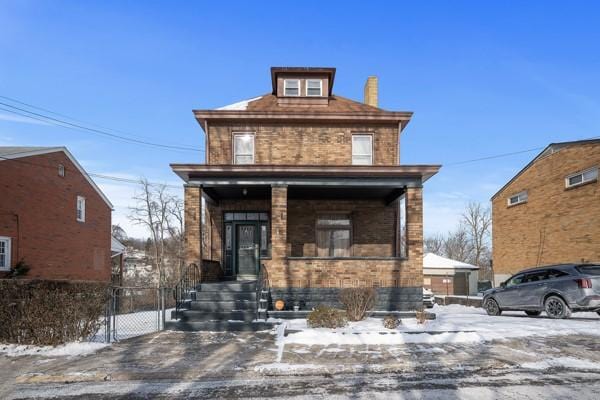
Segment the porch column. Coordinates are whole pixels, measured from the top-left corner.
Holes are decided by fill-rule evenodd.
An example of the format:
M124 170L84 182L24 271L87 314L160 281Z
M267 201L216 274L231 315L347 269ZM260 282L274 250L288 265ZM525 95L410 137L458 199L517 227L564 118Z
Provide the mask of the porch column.
M272 195L271 200L271 258L276 265L283 262L287 255L287 186L283 185L273 185L271 191Z
M423 207L422 187L412 188L408 187L406 194L406 230L407 236L406 240L407 246L407 255L411 268L410 280L414 280L415 286L422 286L423 282Z
M185 258L185 264L195 263L200 267L202 259L202 187L197 186L186 186L184 188L184 218Z

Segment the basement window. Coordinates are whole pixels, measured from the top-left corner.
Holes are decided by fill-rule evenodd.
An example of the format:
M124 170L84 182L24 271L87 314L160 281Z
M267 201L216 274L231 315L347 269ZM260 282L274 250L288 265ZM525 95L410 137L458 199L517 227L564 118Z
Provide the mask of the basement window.
M598 177L598 167L594 167L584 171L570 175L565 178L565 182L566 188L570 188L582 185L588 183L592 182L597 181Z
M284 96L299 96L300 94L300 80L298 79L285 79L284 82Z
M76 217L77 221L81 222L85 222L85 201L86 201L85 197L81 196L77 196Z
M524 203L528 201L528 192L526 191L522 191L508 198L508 206L513 206L515 205Z
M322 96L322 80L318 79L310 79L306 80L306 96L313 97L318 97Z
M5 271L10 270L11 262L11 238L5 237L0 236L0 270Z

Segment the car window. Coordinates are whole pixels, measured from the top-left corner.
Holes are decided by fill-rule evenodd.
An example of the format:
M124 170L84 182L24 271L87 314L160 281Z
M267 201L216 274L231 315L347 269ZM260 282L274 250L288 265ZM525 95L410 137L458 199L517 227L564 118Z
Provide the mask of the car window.
M506 285L508 287L517 285L523 283L524 276L525 276L524 274L520 274L515 276L508 281Z
M600 276L600 265L582 265L575 268L579 271L579 273L587 275L595 275Z
M538 271L526 274L524 280L523 278L523 283L528 283L541 281L547 279L547 271L545 270L543 271Z
M552 269L548 271L548 279L553 279L568 275L566 272L554 269Z

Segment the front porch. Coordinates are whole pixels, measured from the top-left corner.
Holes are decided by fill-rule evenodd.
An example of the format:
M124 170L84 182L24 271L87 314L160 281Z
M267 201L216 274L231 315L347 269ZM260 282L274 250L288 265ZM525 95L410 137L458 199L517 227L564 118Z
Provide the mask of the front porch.
M346 167L334 169L325 167L309 171L294 167L272 167L266 172L264 166L172 166L185 181L187 262L219 264L223 279L255 280L260 266L264 266L272 301L283 299L287 310L296 305L305 310L320 304L338 305L338 291L345 287L376 287L378 292L377 310L411 310L419 306L422 300L422 182L438 169L434 167Z

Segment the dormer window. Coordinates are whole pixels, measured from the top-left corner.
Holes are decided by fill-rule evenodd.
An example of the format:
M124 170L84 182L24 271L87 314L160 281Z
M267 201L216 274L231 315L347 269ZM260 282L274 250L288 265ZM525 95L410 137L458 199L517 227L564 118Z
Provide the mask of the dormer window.
M322 96L322 80L318 79L307 79L306 82L306 96Z
M300 80L298 79L285 79L284 82L284 95L287 96L299 96L300 94Z

